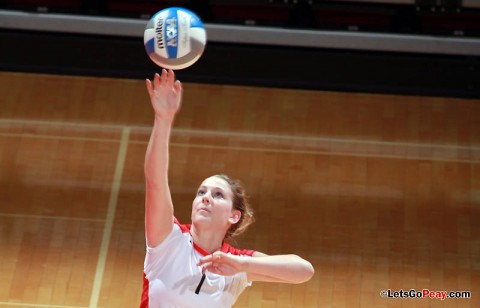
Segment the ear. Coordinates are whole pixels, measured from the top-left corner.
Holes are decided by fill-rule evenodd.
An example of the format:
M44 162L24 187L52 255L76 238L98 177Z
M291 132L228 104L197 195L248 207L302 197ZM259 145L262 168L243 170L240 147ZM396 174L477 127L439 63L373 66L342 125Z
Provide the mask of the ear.
M231 215L229 219L229 221L231 224L235 224L238 223L241 217L241 212L238 210L234 210Z

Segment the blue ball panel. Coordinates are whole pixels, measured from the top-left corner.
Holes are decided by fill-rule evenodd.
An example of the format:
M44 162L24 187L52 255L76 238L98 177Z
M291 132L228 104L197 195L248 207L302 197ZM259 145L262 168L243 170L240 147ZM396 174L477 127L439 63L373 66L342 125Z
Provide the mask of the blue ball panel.
M149 40L145 45L146 50L148 54L154 53L155 51L155 38L153 38Z
M168 58L177 58L178 34L178 21L177 12L178 8L170 8L168 11L168 15L165 21L164 35L166 44L166 48L168 56Z

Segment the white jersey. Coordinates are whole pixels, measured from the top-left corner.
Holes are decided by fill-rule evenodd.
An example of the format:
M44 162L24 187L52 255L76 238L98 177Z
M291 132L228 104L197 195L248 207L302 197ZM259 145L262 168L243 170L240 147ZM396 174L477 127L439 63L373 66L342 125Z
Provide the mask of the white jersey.
M197 266L200 258L208 254L194 243L190 232L190 225L181 225L176 219L171 232L163 242L157 247L147 247L144 269L144 286L140 308L203 307L215 308L231 307L244 289L251 284L247 280L246 273L238 273L232 276L223 276L211 273L207 271L205 279L199 291L197 290L202 277L201 267ZM234 248L225 242L220 251L246 257L252 256L254 250L241 250Z

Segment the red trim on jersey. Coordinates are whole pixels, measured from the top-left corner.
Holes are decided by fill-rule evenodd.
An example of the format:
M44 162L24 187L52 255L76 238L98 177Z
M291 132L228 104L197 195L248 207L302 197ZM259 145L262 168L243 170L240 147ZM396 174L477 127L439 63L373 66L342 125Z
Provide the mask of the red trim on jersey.
M190 231L191 225L189 224L185 224L187 225L182 224L178 221L176 217L174 217L174 223L179 226L183 234L184 233L189 233Z
M220 251L221 251L225 253L229 253L233 255L240 255L253 256L255 250L239 249L236 248L232 246L225 242L224 243Z
M232 246L225 242L224 242L220 250L221 252L228 253L235 255L241 255L252 256L255 251L254 250L238 249ZM190 224L186 224L184 225L179 222L175 216L174 219L174 223L177 224L183 233L190 233L191 226ZM193 243L194 249L198 252L204 256L211 254L209 253L199 246L194 242Z
M143 275L143 288L141 300L140 308L148 308L149 306L149 282L147 278L146 277L145 272Z
M241 255L252 256L255 251L254 250L238 249L225 242L224 242L220 250L225 253L229 253L235 255ZM143 273L143 288L140 307L138 308L149 308L149 282L147 278L145 273ZM174 216L174 223L179 226L180 230L184 233L190 232L191 224L182 225ZM209 255L209 253L193 242L193 246L195 250L204 256Z

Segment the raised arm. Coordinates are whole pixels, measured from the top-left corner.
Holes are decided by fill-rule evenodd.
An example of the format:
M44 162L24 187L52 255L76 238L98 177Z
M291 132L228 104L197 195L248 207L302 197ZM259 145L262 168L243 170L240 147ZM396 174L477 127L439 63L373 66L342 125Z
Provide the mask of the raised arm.
M146 79L146 85L151 102L154 110L155 116L153 127L145 157L144 170L146 182L145 221L145 228L147 244L151 247L158 246L166 237L170 232L173 226L173 206L168 183L169 145L170 134L175 115L180 107L182 95L182 87L180 81L175 81L175 75L173 71L162 70L162 75L155 74L153 81Z

